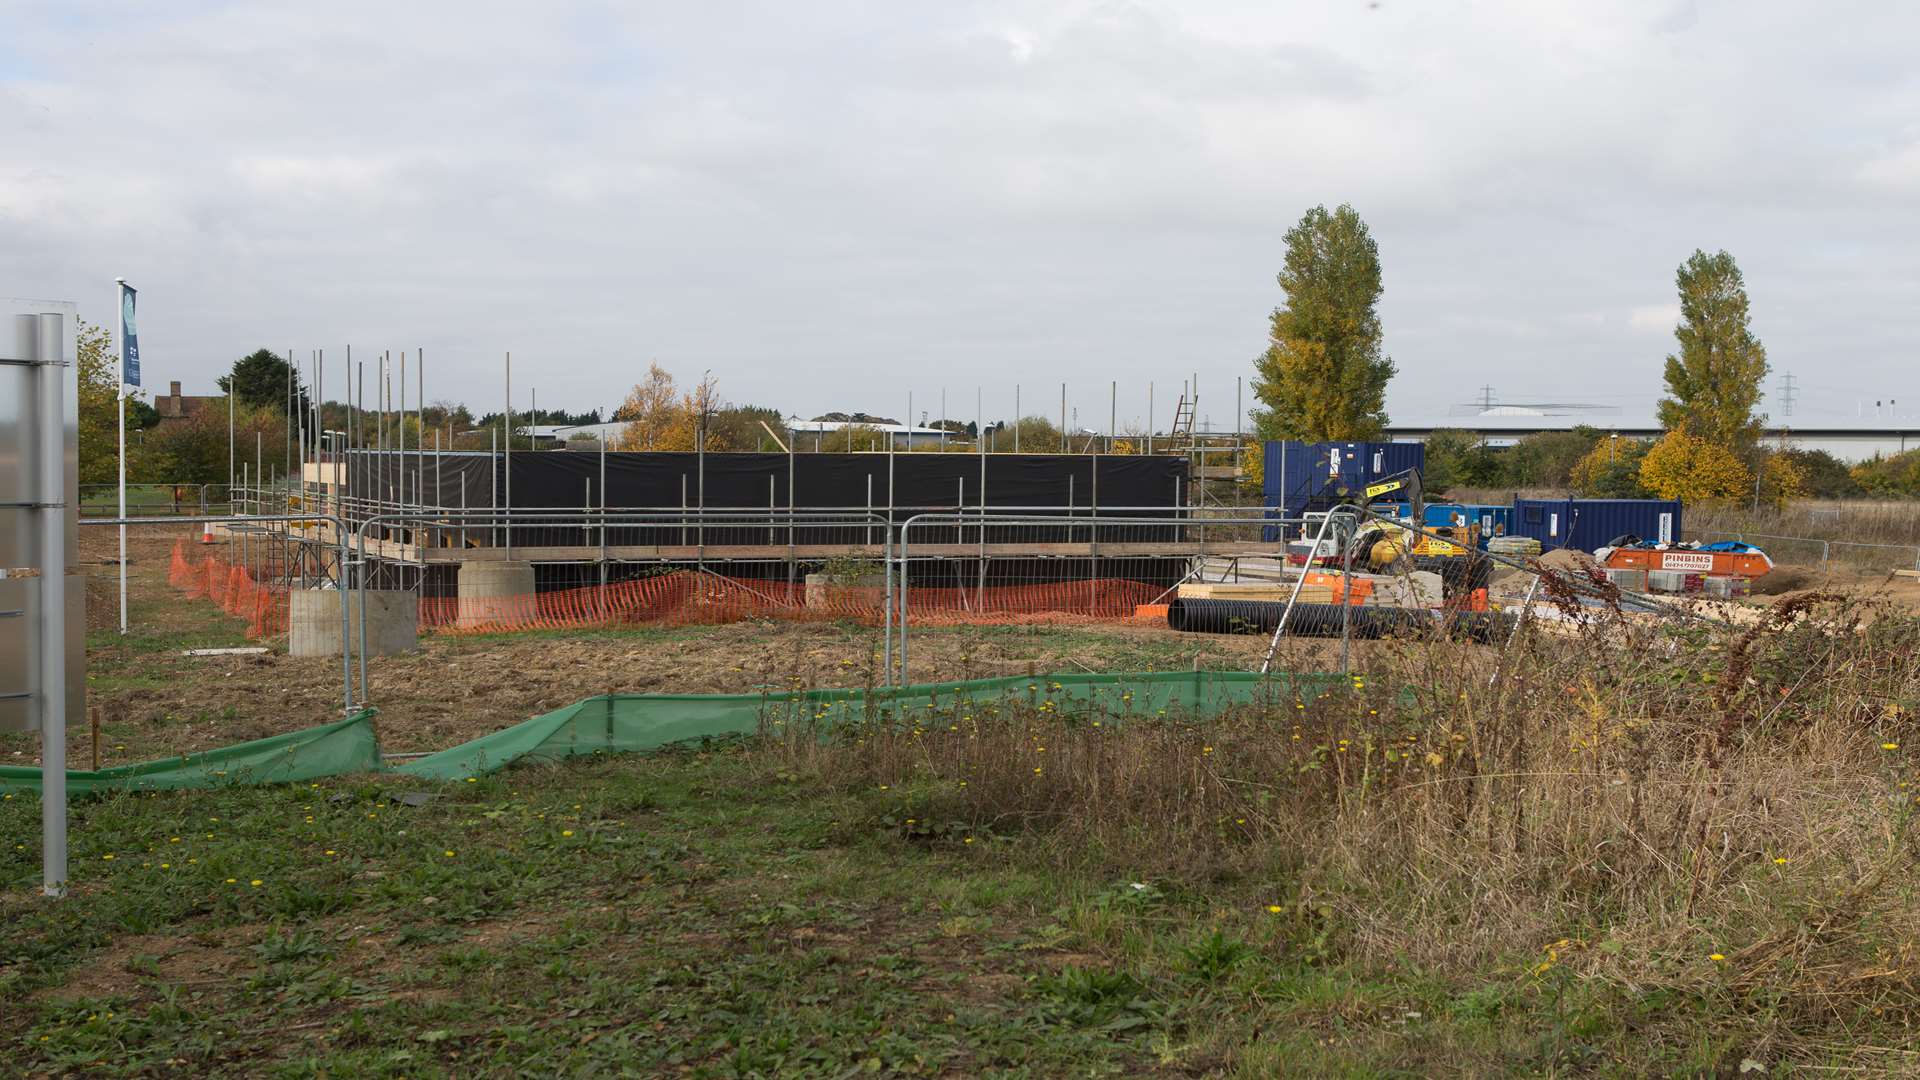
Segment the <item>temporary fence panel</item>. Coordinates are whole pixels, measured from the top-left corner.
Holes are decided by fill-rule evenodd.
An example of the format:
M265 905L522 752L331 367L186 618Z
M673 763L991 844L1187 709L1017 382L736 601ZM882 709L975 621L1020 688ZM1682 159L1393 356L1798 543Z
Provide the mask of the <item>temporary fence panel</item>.
M1236 707L1261 706L1285 710L1310 702L1345 681L1341 675L1197 671L1007 677L872 689L832 689L744 695L606 695L587 699L449 749L399 765L386 765L381 758L370 709L324 726L168 760L69 775L75 793L212 787L314 780L329 776L381 771L427 780L453 780L486 774L511 766L596 754L646 751L702 739L740 737L764 731L816 730L825 735L844 723L906 720L932 710L999 705L1040 707L1069 716L1089 715L1118 720L1162 717L1209 718ZM38 791L40 772L32 767L0 766L0 791Z

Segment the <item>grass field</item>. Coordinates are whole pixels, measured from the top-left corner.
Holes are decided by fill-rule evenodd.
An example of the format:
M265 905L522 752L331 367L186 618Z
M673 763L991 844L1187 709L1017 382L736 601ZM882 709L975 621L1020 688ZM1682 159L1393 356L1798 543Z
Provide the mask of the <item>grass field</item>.
M518 770L435 787L368 776L301 786L116 797L76 806L74 896L56 905L37 898L30 842L0 853L0 1036L25 1072L365 1075L585 1074L792 1075L1680 1075L1912 1073L1920 1062L1920 911L1911 820L1920 734L1920 626L1897 611L1809 600L1775 626L1740 633L1599 628L1587 639L1525 634L1509 654L1434 642L1374 650L1339 694L1199 723L1175 716L1117 724L1040 707L955 706L904 726L849 723L655 755ZM0 836L31 838L38 807L20 797L0 802Z

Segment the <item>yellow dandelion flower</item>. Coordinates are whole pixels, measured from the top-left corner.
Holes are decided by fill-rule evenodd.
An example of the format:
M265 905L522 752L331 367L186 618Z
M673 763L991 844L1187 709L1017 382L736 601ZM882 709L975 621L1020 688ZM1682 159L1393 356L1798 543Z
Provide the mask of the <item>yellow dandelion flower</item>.
M1274 914L1282 913L1284 909L1281 905L1273 904L1269 904L1266 909L1269 913Z
M1772 862L1776 865L1786 865L1789 860L1785 857L1775 857Z
M456 853L452 850L444 850L444 857L450 858L455 857Z
M965 837L963 842L966 844L970 844L974 843L974 838L970 836Z
M1899 749L1899 744L1896 742L1886 742L1880 745L1882 749L1888 751L1893 751Z
M570 837L574 835L573 830L563 830L561 834L564 837Z
M113 853L109 853L102 856L104 861L112 861L115 857Z
M260 879L252 879L249 883L250 887L260 887L264 882Z
M1721 962L1725 960L1725 955L1716 952L1709 955L1709 959L1714 962Z

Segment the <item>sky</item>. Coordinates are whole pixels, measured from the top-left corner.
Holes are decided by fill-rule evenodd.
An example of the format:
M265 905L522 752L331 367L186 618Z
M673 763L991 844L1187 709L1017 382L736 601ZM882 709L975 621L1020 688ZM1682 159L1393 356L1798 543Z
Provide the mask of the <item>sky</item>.
M1285 233L1310 206L1353 204L1382 253L1389 413L1411 419L1479 400L1586 402L1650 415L1676 315L1674 269L1697 247L1736 255L1773 368L1763 409L1779 417L1781 377L1794 374L1796 421L1854 417L1883 398L1920 417L1920 243L1920 7L1879 3L1676 0L1456 2L712 3L101 3L0 3L0 294L75 300L92 321L111 317L115 276L138 287L145 382L205 394L234 358L261 347L325 360L322 391L337 398L345 358L424 349L428 396L491 410L503 399L502 356L513 353L515 407L610 408L653 360L688 383L711 371L724 398L806 416L829 410L927 414L991 418L1058 411L1062 382L1077 426L1105 428L1115 382L1119 425L1165 424L1183 381L1197 377L1202 422L1232 429L1236 385L1264 347Z

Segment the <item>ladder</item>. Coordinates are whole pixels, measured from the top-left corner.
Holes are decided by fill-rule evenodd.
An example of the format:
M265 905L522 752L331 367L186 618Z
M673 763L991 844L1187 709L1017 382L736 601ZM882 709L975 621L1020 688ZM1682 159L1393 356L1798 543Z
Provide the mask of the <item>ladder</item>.
M1170 442L1173 448L1178 449L1189 447L1193 444L1196 399L1183 394L1179 399L1170 430Z

